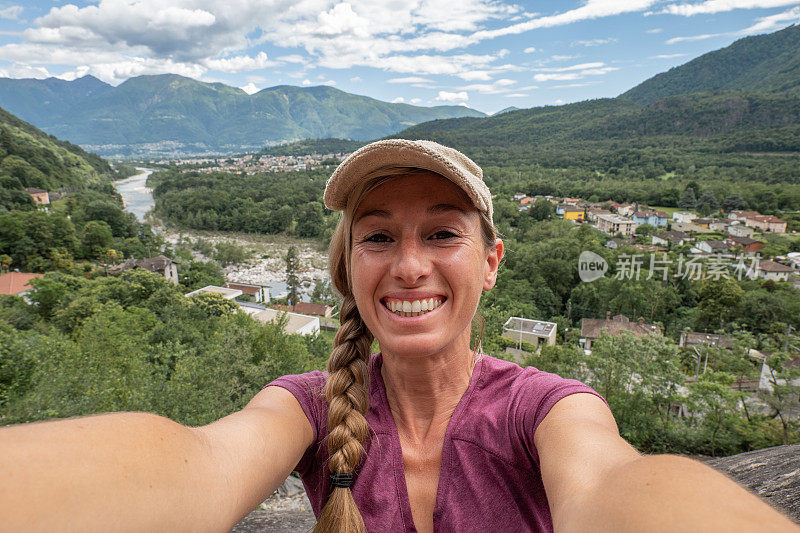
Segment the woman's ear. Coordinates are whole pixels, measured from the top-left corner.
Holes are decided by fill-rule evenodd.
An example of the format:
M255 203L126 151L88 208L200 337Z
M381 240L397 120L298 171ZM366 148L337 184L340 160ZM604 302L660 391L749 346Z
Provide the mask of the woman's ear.
M489 250L486 260L485 276L483 286L484 290L489 290L493 288L496 282L499 266L503 257L504 249L503 241L497 237L493 248Z

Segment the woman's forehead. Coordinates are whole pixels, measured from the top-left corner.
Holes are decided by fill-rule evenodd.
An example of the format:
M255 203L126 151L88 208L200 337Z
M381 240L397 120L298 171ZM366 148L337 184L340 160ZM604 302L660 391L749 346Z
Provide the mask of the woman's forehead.
M421 207L428 205L450 204L464 211L476 210L472 202L464 191L448 179L438 174L426 171L407 175L399 175L386 180L364 196L354 213L357 219L362 212L378 208L389 208L393 205L402 205L412 202Z

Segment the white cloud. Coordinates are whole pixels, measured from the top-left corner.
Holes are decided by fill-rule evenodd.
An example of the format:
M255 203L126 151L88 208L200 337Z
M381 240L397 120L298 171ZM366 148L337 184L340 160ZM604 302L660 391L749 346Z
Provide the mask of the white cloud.
M322 82L322 85L329 86L334 86L336 85L336 81L332 80L329 80Z
M690 42L708 39L725 35L724 33L719 33L715 34L704 34L692 36L688 36L678 37L671 38L664 42L667 44L674 44L682 42Z
M597 46L614 42L618 42L618 39L614 38L606 38L604 39L578 40L572 43L572 46L583 46L590 47Z
M739 9L763 9L787 6L797 4L799 0L707 0L703 2L693 3L671 4L663 8L659 13L687 16L692 16L700 14L710 14L729 11Z
M243 91L250 95L254 94L259 91L258 87L253 83L251 82L244 86L240 87Z
M468 93L465 91L457 92L439 91L438 95L435 100L439 101L453 103L459 103L466 102L469 98Z
M786 26L792 23L800 22L800 7L796 7L778 14L768 16L757 19L756 23L740 32L740 34L747 35L757 34L771 32Z
M5 68L0 68L0 77L9 78L27 78L44 79L50 77L51 75L45 67L33 67L28 65L18 64L14 63L11 67Z
M359 83L363 81L361 77L357 76L353 77L351 77L349 81L353 83Z
M681 57L685 56L688 54L680 53L677 53L673 54L661 54L653 56L650 57L653 59L669 59Z
M305 64L307 60L300 55L296 54L287 55L278 57L275 60L286 63Z
M230 73L235 73L245 71L249 71L266 68L278 65L279 63L268 59L267 54L262 51L258 53L255 57L247 56L246 55L220 59L208 59L203 62L208 69Z
M512 35L524 33L536 29L565 25L581 21L607 17L627 13L643 11L654 4L659 0L627 0L623 2L616 0L587 0L582 6L559 14L537 18L513 25L498 29L478 31L472 35L472 40L482 40L494 38L506 35Z
M517 83L515 80L504 78L505 79L500 79L490 84L474 84L459 88L468 91L476 91L482 94L497 94L506 93L512 91L509 87Z
M539 68L537 73L533 76L534 81L540 82L549 81L557 81L580 80L587 76L592 76L603 75L613 71L619 70L618 67L607 66L602 62L590 62L563 67Z
M427 78L412 76L410 77L392 78L386 81L389 83L430 83L434 81Z
M423 100L420 98L413 98L408 101L412 104L417 104L421 102Z
M304 79L301 83L302 86L308 86L312 85L312 82L308 79Z
M529 94L525 93L513 93L509 94L505 94L504 96L508 98L516 98L529 97Z
M556 104L560 105L564 103L564 100L560 99L556 99L558 100L555 100L555 104Z
M12 6L0 9L0 19L6 19L13 20L18 19L23 10L23 6Z
M390 102L393 103L402 103L404 102L404 98L402 97L396 97Z
M529 47L524 49L524 53L528 54L536 52L538 50L534 47Z
M663 28L654 28L646 30L646 33L651 34L657 34L662 32L663 30Z
M556 61L563 61L567 60L574 59L578 56L570 55L552 55L549 60Z

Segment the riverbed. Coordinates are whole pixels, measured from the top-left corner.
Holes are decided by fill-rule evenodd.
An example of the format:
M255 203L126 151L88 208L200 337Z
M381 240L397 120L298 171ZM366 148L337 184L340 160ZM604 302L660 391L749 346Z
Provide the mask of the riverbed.
M308 241L295 241L287 239L275 239L269 236L256 234L207 232L190 230L177 231L154 224L153 229L164 237L165 241L175 246L181 239L205 240L213 244L224 241L232 242L244 247L250 258L244 263L227 266L224 270L226 281L260 285L268 287L273 298L280 298L287 293L285 259L289 246L296 246L300 260L299 276L303 291L302 299L307 302L316 282L327 279L327 255ZM122 196L126 210L134 214L140 222L145 220L146 215L154 208L152 190L146 187L146 179L154 170L136 167L140 173L115 183L115 187ZM209 260L199 254L195 254L197 260Z

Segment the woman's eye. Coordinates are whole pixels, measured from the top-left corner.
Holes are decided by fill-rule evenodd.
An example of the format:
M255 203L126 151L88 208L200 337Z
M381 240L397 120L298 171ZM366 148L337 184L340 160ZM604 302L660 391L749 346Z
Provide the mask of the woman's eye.
M390 237L384 234L380 233L375 234L371 235L365 239L365 242L380 243L386 243L391 241Z
M439 240L452 238L456 236L455 234L449 231L445 230L441 230L433 234L431 238L434 239Z

